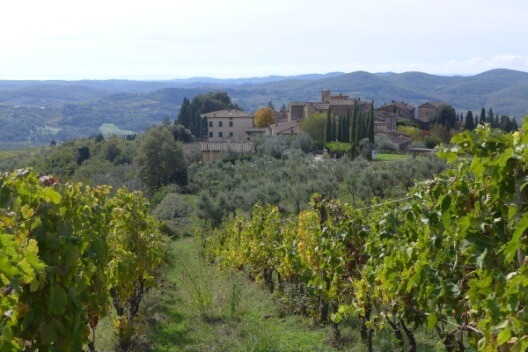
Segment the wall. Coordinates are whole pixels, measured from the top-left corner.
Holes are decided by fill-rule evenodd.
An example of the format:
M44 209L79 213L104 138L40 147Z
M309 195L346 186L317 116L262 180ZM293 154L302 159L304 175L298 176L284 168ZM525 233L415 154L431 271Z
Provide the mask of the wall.
M216 141L224 139L232 138L237 139L245 139L247 136L245 131L248 129L253 128L253 117L246 117L222 118L216 117L214 118L208 118L208 139L212 141ZM230 121L233 124L230 127ZM220 132L222 133L222 137L220 137ZM232 133L232 136L229 134Z

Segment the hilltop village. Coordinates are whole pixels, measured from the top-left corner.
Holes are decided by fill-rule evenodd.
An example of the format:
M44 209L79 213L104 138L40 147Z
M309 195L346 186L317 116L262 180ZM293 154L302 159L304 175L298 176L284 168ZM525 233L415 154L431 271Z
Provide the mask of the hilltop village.
M217 158L221 153L229 150L242 153L250 153L253 149L252 138L258 136L279 136L286 135L290 136L300 134L302 122L315 115L326 115L330 114L338 118L343 118L355 110L367 115L373 107L373 101L352 98L348 95L340 93L334 93L324 89L321 93L321 101L291 102L288 107L277 111L269 107L273 114L269 124L258 128L255 123L255 114L248 113L238 109L225 109L203 114L200 116L207 121L207 141L202 143L203 160L208 161ZM375 135L382 135L398 146L399 151L405 151L411 144L411 135L397 130L398 120L414 125L425 128L436 113L443 108L452 108L449 104L442 102L428 102L416 107L406 102L393 100L380 107L373 109Z

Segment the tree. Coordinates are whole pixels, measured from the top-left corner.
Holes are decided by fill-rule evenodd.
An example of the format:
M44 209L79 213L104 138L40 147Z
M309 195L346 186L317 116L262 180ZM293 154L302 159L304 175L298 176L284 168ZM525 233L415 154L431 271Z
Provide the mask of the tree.
M458 118L456 112L452 106L443 105L436 111L431 120L431 124L440 124L448 129L455 128Z
M163 126L157 126L147 131L141 138L137 155L138 175L140 179L149 192L154 192L162 186L173 182L185 183L186 166L183 155L183 149L181 143L175 140L170 130Z
M475 127L472 111L468 111L465 118L464 130L473 130Z
M494 112L493 114L493 109L490 107L488 111L487 118L486 116L486 121L491 124L492 127L498 127L495 125Z
M255 126L259 128L262 128L267 127L276 122L275 120L274 113L272 108L268 106L260 109L255 112L254 121Z
M231 99L226 92L216 91L194 97L190 103L190 119L188 127L182 123L185 127L189 129L196 138L204 138L207 134L207 126L206 119L201 117L202 114L225 109L239 109L238 105L231 102Z
M367 136L369 139L371 144L374 144L375 131L374 112L374 104L372 101L369 111L369 115L367 125Z
M334 141L335 139L333 131L332 114L330 109L328 109L326 119L325 138L325 144L328 142Z
M484 107L482 107L480 115L479 123L481 124L485 124L486 122L486 113Z
M175 124L179 124L185 127L185 128L189 128L190 127L191 117L191 108L189 99L185 97L183 100L177 119L177 120L174 121Z
M324 147L325 135L326 118L326 114L320 113L309 116L301 121L300 126L301 131L306 132L311 137L314 144L316 148L321 149Z
M190 130L189 130L182 125L180 124L176 124L171 127L171 129L172 133L175 140L184 143L189 143L194 141L195 139Z

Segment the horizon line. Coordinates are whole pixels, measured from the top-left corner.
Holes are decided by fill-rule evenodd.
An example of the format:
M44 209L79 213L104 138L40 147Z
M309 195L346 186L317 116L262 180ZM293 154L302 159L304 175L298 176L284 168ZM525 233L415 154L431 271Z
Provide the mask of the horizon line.
M446 77L470 77L493 71L502 70L526 73L528 72L523 70L506 68L495 68L476 73L450 73L446 74L432 73L416 70L396 72L394 71L387 71L371 72L363 70L358 70L349 72L339 71L331 71L323 73L314 72L288 75L272 74L264 76L256 76L234 77L220 78L218 77L201 75L182 78L153 78L153 76L162 76L160 75L154 75L149 78L145 75L140 75L146 78L139 78L139 76L135 78L127 78L123 77L119 78L115 77L111 78L0 78L0 82L5 81L38 81L42 82L47 81L65 81L69 82L82 81L133 81L156 82L186 81L190 80L209 79L222 81L223 80L239 80L262 79L276 77L285 79L311 75L320 75L322 76L330 74L337 73L344 75L363 72L375 75L387 75L392 74L396 75L408 73L420 73L437 76Z

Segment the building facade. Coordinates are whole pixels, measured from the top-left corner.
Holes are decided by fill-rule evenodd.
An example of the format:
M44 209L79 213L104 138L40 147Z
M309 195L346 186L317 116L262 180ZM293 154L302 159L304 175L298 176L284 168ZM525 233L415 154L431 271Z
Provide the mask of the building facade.
M342 94L332 94L330 90L323 90L321 94L321 102L290 102L288 121L300 121L308 117L318 113L327 113L329 108L333 114L337 116L346 116L348 112L353 111L354 107L357 105L361 111L366 112L370 109L371 101L356 99L351 99L348 95Z
M254 128L254 121L252 115L240 110L221 110L200 115L207 119L208 133L208 141L220 141L225 139L242 140L248 139L247 138L246 130Z
M439 109L443 106L449 106L449 104L442 102L426 102L418 107L418 119L425 122L429 122L430 120Z
M416 107L410 104L403 101L399 102L392 100L390 104L385 104L378 109L392 113L396 114L398 117L406 119L412 120L416 118L415 113L416 115Z

